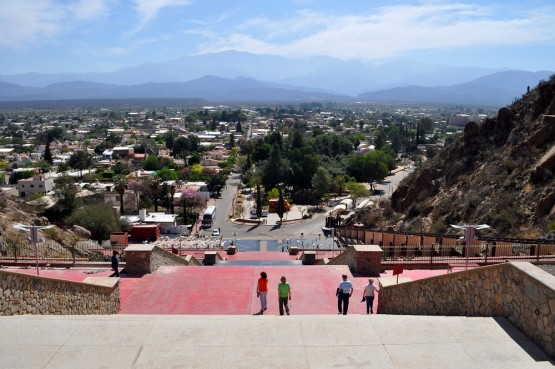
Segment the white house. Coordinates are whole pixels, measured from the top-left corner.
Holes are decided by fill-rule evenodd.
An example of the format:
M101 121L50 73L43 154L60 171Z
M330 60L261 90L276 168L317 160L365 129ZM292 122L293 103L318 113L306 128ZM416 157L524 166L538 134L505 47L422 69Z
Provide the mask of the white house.
M53 190L54 186L54 180L52 177L41 174L26 179L22 179L18 181L18 191L20 197L25 198L36 193L47 193Z

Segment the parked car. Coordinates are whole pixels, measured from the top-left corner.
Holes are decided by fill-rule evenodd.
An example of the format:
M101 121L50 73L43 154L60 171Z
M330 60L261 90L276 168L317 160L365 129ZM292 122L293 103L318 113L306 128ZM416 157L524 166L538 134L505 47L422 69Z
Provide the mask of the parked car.
M219 237L220 235L220 230L218 228L214 228L212 231L212 236L215 237Z

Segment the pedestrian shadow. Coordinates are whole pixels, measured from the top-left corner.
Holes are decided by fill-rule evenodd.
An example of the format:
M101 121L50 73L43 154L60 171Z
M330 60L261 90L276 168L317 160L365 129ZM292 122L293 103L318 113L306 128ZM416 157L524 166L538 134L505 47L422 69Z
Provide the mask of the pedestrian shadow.
M250 232L256 229L261 225L259 224L254 224L253 226L246 230L248 231L245 232Z

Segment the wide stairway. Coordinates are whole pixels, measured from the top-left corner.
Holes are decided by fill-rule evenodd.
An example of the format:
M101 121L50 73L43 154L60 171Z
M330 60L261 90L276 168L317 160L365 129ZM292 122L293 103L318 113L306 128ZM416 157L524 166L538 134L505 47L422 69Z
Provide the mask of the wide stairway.
M121 314L110 316L24 316L2 317L0 323L0 368L149 368L213 368L222 369L245 368L375 368L380 369L393 368L406 369L411 368L442 369L447 368L492 369L553 368L545 354L504 319L486 318L372 315L293 315L289 316L189 315L142 315ZM216 298L212 304L222 303Z

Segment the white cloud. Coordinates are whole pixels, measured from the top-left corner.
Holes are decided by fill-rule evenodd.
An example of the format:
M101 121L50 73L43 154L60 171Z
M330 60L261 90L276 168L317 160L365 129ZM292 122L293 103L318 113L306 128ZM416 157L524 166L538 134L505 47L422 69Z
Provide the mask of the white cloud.
M23 48L31 44L41 41L53 41L59 36L74 29L77 25L82 26L82 21L89 21L107 13L107 5L114 0L80 0L64 4L51 0L0 0L0 47L15 48Z
M0 0L0 47L17 48L23 47L30 42L34 42L38 38L50 39L60 34L63 30L62 21L64 17L64 10L54 6L51 1L31 0L20 0L16 1L4 0Z
M68 5L68 9L76 20L82 20L87 21L107 14L109 7L114 0L80 0L76 2Z
M499 10L482 6L451 3L442 3L438 1L413 5L404 5L379 8L372 13L349 14L340 16L318 12L302 11L283 19L254 18L238 26L235 31L212 39L200 45L199 52L214 52L231 49L256 53L265 53L288 56L302 56L327 55L345 59L376 59L401 55L413 51L432 49L444 49L475 46L514 45L555 41L555 8L549 8L530 10L517 16L498 18Z
M136 33L139 31L149 23L156 18L160 10L167 7L176 6L186 6L191 4L192 0L132 0L138 17L138 23L136 27L129 33L131 35Z

